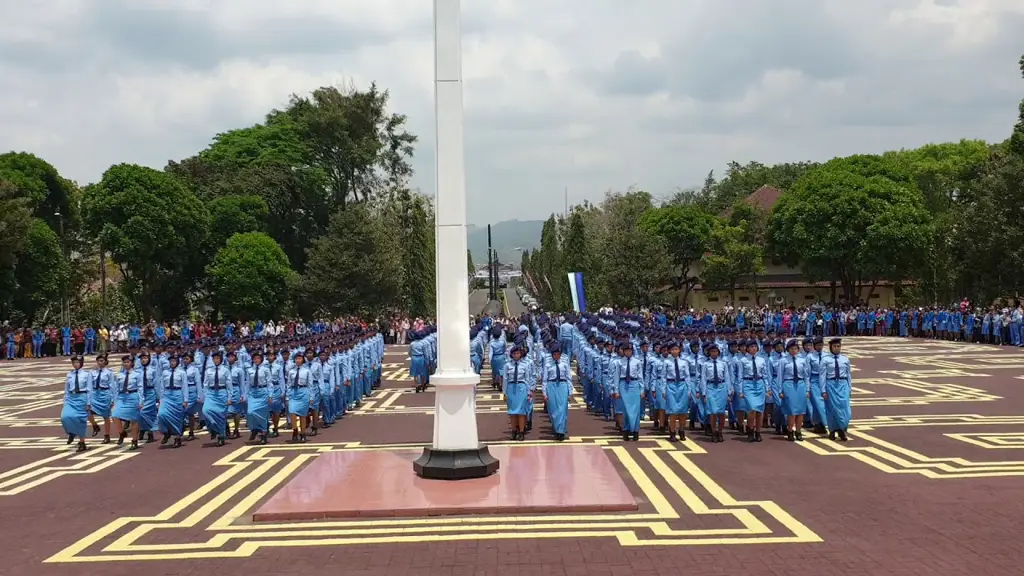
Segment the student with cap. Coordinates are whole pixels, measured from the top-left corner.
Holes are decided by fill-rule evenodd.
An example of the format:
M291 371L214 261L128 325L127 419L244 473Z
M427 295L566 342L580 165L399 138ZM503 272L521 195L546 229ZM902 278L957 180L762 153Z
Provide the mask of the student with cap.
M161 446L166 446L171 437L174 437L173 448L181 447L187 410L190 403L188 380L188 375L184 367L180 365L179 356L173 355L168 357L168 366L166 370L162 370L160 375L162 395L158 413L158 429L163 435L160 442Z
M115 391L114 374L107 368L108 356L104 353L100 353L95 357L96 367L89 373L91 395L89 406L89 416L93 431L93 436L98 434L100 427L95 420L96 415L104 420L102 428L104 435L103 443L108 445L111 441L111 414L115 398Z
M808 401L809 425L815 433L822 434L826 433L825 424L825 405L823 399L823 393L821 371L825 358L823 354L823 338L815 337L813 341L813 349L806 357L810 375L810 396Z
M273 401L272 397L276 390L271 374L271 370L264 362L263 353L257 349L251 355L252 365L248 370L246 381L246 390L243 395L247 400L246 422L250 432L249 442L259 439L259 444L266 444L270 414L270 406Z
M762 442L761 434L763 413L766 409L766 401L769 388L770 369L766 358L759 353L759 342L755 339L748 339L745 344L747 355L741 360L740 369L740 374L742 381L739 386L739 396L747 415L746 434L749 442Z
M81 356L76 355L71 357L72 370L67 374L65 381L63 405L61 413L61 424L68 437L66 443L70 445L77 437L78 441L77 452L84 452L87 448L84 437L89 415L89 408L91 400L90 381L88 373L82 369L84 361Z
M502 382L504 369L504 365L506 361L506 342L504 333L500 326L494 325L490 330L491 339L488 345L489 361L491 368L491 385L493 390L500 391L502 388Z
M564 441L567 437L567 422L569 399L572 391L571 374L569 359L563 355L561 346L558 342L554 342L550 350L551 358L544 364L542 379L542 391L545 403L548 408L548 414L556 441Z
M185 385L188 390L184 393L188 400L188 405L185 410L186 416L188 433L185 439L190 442L195 439L195 433L198 417L201 412L204 390L202 383L202 376L196 365L193 362L193 353L186 351L181 355L181 364L185 372Z
M137 371L139 375L139 384L141 391L142 407L140 415L140 432L146 432L146 443L155 441L154 433L157 429L158 406L161 398L159 371L158 367L152 363L152 358L147 348L144 347L140 353Z
M419 331L415 331L410 334L411 341L409 346L410 362L410 374L414 382L414 388L416 393L423 392L426 388L426 383L428 372L428 361L427 356L428 352L427 343L423 340L423 336Z
M633 345L627 338L619 343L619 356L617 364L617 384L614 389L617 406L621 409L622 414L616 413L616 418L621 426L624 441L639 439L639 427L643 409L642 394L644 387L644 380L643 365L641 359L633 358Z
M523 360L524 347L517 345L510 349L509 353L511 360L505 364L503 379L504 383L504 395L512 433L512 439L520 441L525 439L528 404L532 401L531 394L531 367L528 360Z
M118 431L117 445L122 445L130 430L132 434L132 439L129 451L138 448L138 441L140 430L139 425L143 403L139 390L140 384L140 378L138 372L133 368L134 360L131 355L124 355L122 359L122 366L116 377L117 395L112 415L116 420Z
M705 411L708 430L713 442L724 442L723 431L726 417L728 396L732 386L728 364L718 358L721 351L717 344L712 343L705 349L708 359L703 363L699 372L699 382L701 397L705 399L706 406Z
M669 432L669 440L673 442L680 440L685 440L685 429L690 403L694 400L691 388L689 366L685 358L680 357L680 342L672 341L668 346L670 356L665 362L664 376L665 384L665 409L667 416Z
M651 357L652 368L650 370L650 375L647 385L648 400L651 411L651 417L654 423L654 429L658 432L667 434L668 428L666 409L666 402L667 394L665 378L665 362L669 352L667 343L656 341L654 345L654 353Z
M313 406L314 399L312 393L313 383L310 370L305 364L305 356L300 352L295 352L294 357L294 364L287 374L288 396L288 409L292 424L292 437L291 442L305 443L307 441L306 426L308 415Z
M847 441L847 431L851 416L851 405L850 398L852 386L852 369L848 356L841 354L841 339L835 338L828 341L831 355L825 359L821 367L821 378L823 382L823 392L822 397L824 401L830 439L835 440L837 435L841 441Z
M802 426L807 407L807 401L809 394L809 371L805 359L800 356L800 343L795 339L790 339L786 346L787 356L779 362L779 377L781 381L782 391L780 397L784 402L787 425L786 437L790 441L802 441Z
M222 446L226 443L228 408L232 401L232 379L230 369L223 364L223 353L218 350L211 353L211 360L204 378L204 398L202 408L202 413L208 428L216 446Z
M269 397L270 429L269 436L275 438L279 436L279 425L281 417L285 412L287 407L287 392L285 367L286 362L280 353L267 354L271 360L269 368L270 370L271 386L268 390Z
M233 345L229 345L229 350L227 354L227 367L230 374L231 387L230 392L230 401L227 412L230 417L226 430L228 439L236 439L240 437L240 423L241 417L245 412L245 403L247 399L245 395L245 384L246 374L239 361L237 352ZM230 428L232 422L235 429Z

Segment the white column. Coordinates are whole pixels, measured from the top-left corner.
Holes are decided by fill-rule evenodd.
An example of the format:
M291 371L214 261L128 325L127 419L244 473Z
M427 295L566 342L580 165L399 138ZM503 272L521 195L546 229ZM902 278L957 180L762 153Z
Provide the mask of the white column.
M467 247L466 209L460 16L460 0L434 0L435 59L436 171L436 302L438 334L437 372L430 378L436 389L433 448L439 450L477 449L479 443L476 419L475 389L481 378L471 370L468 327L469 313L468 280L465 267Z

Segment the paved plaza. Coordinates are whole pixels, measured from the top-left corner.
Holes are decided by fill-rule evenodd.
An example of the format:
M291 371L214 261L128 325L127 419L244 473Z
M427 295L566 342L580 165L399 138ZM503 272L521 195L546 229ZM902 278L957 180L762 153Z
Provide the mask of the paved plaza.
M982 345L874 338L848 338L844 346L854 366L853 417L847 444L809 435L804 443L790 443L767 433L762 444L749 444L729 432L724 443L712 444L695 434L675 445L644 428L639 442L623 443L609 424L586 413L575 398L570 406L568 443L601 447L622 476L639 505L636 511L599 513L350 518L288 522L253 522L253 513L311 461L328 452L410 450L431 439L433 393L413 394L404 346L387 348L383 388L343 421L302 445L284 444L285 434L267 446L248 446L238 439L221 448L202 448L200 439L174 451L149 444L132 453L90 438L91 451L78 455L65 442L59 419L66 359L0 362L0 525L5 551L0 574L41 576L54 575L314 574L379 575L637 575L722 574L906 575L1019 573L1024 544L1018 537L1024 502L1024 351ZM477 398L481 439L494 445L508 444L502 397L481 385ZM539 410L528 442L563 449L548 440L549 428ZM379 487L351 485L345 490L380 493ZM310 492L324 489L311 479Z

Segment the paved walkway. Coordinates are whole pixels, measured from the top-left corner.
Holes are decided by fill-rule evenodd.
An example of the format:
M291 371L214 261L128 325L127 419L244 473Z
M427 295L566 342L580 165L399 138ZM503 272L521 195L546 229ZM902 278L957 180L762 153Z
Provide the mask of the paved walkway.
M1016 574L1024 551L1018 532L1024 511L1024 394L1021 390L1024 353L991 347L912 341L850 339L847 346L855 366L854 422L850 442L842 444L815 437L796 445L768 436L762 444L748 444L728 433L726 443L708 444L700 437L672 446L645 430L640 442L622 444L608 425L575 406L570 415L571 442L602 445L642 504L638 513L545 516L402 519L383 518L253 525L250 515L288 478L323 451L369 449L376 445L416 445L431 437L433 394L411 394L404 349L391 348L386 357L386 387L341 423L302 446L247 447L237 440L218 450L191 443L178 450L160 450L153 443L134 453L98 445L84 455L69 453L59 426L61 377L68 367L64 361L0 362L0 531L5 537L0 575L258 575L343 573L347 575L586 575L771 574L856 575ZM485 442L506 442L501 399L482 386L478 395L479 426ZM547 426L540 414L529 442L547 442Z

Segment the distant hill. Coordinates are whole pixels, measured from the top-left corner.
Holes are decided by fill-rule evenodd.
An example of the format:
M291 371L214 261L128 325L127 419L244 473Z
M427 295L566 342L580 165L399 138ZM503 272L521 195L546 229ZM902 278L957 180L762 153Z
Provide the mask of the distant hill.
M500 222L491 226L492 245L497 252L501 262L518 265L521 260L521 254L516 248L532 250L539 246L541 232L544 220L534 220L526 221L512 220ZM468 246L472 253L474 263L479 266L487 263L487 226L468 225Z

